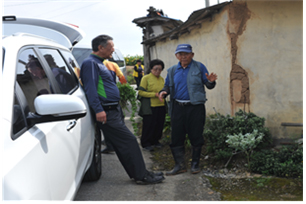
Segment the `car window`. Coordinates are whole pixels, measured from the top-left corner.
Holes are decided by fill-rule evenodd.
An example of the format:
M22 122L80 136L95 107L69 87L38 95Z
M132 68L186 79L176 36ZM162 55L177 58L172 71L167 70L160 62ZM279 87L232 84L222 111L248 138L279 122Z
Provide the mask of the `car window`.
M62 51L62 53L64 57L69 64L73 70L76 76L80 83L81 85L82 83L80 77L80 69L79 64L78 64L73 56L70 52L66 51Z
M92 52L92 49L86 48L75 48L77 47L73 48L72 53L76 60L79 65L80 67L82 63Z
M12 130L14 135L16 134L25 128L26 128L25 118L24 117L22 109L20 103L18 99L15 94L14 102L13 113L13 123L12 121L13 126Z
M39 49L47 62L51 71L55 78L60 88L62 94L67 94L71 91L76 87L78 86L77 80L72 72L69 68L64 60L58 51L53 49Z
M27 100L27 103L31 112L35 112L34 103L34 99L38 96L42 94L51 94L51 87L49 81L43 68L36 54L33 49L25 49L19 53L17 67L17 80Z
M112 55L113 60L117 63L119 67L123 67L124 65L124 58L123 57L119 57L121 56L116 52L118 51L114 51Z

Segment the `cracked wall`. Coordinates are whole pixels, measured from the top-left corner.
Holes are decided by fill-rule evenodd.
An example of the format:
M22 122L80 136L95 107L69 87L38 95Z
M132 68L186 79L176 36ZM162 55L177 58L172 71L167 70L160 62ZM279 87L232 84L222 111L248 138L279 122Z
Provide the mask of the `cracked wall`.
M237 41L242 34L246 28L246 24L249 19L251 14L247 7L247 5L245 2L239 3L234 2L229 5L229 19L227 28L227 32L230 39L231 47L231 61L230 84L230 91L231 113L232 115L240 109L247 111L250 111L250 88L248 72L236 62L238 48Z
M161 74L165 78L167 74L167 68L177 63L174 53L177 45L181 43L191 43L195 54L194 59L203 63L209 71L217 74L218 78L216 88L206 91L208 101L205 103L207 114L215 114L214 108L221 114L233 114L240 109L251 112L266 119L265 124L269 129L274 138L300 138L302 131L302 127L282 127L281 122L294 123L303 123L303 11L303 1L253 1L235 0L227 6L209 20L203 22L199 28L181 36L176 40L167 40L158 42L150 51L153 57L162 59L165 64L165 69Z

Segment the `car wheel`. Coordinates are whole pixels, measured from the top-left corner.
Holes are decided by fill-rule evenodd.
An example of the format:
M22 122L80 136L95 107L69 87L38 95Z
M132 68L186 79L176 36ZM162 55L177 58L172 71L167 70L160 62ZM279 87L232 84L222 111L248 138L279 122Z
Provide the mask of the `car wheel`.
M102 171L102 167L101 152L101 132L99 127L95 124L95 135L94 150L94 154L92 160L91 166L90 167L87 171L84 177L84 181L95 181L99 179L101 175Z

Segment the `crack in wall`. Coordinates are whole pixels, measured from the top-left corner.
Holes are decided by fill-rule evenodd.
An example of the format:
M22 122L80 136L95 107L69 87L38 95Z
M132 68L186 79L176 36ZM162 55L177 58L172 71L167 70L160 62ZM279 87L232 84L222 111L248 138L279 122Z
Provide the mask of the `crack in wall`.
M238 48L237 41L239 36L243 33L246 28L246 23L250 18L251 14L247 6L246 2L234 2L229 5L229 19L228 28L227 32L230 38L231 44L232 65L230 75L230 85L231 107L232 115L234 115L236 107L241 108L241 105L245 106L245 104L250 104L250 98L249 79L247 71L242 67L236 63L237 53Z

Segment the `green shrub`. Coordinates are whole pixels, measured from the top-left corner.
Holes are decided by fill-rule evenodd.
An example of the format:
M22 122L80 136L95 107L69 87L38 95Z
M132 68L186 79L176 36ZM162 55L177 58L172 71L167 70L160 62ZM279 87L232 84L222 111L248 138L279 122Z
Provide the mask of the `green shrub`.
M273 173L273 169L276 162L276 152L273 151L269 149L270 150L261 150L257 152L253 152L253 153L251 156L250 169L251 167L252 172L257 173L268 175L274 174Z
M253 151L253 149L255 149L262 140L264 134L262 133L258 133L258 129L254 129L252 133L248 133L244 134L241 133L232 135L227 135L228 140L227 138L226 142L229 146L229 147L234 149L236 154L237 153L240 152L240 151L245 153L247 158L249 170L250 168L250 157Z
M220 160L224 161L231 157L232 155L232 151L229 149L221 150L223 149L217 149L215 152L215 158L216 160Z
M139 105L139 103L136 98L136 92L133 88L133 87L128 84L122 84L118 82L117 85L118 88L120 92L120 104L122 109L125 110L130 111L127 106L129 102L131 105L132 112L131 115L130 120L132 123L134 131L134 134L137 134L138 130L137 124L135 121L134 117Z
M133 56L127 55L125 58L124 56L127 67L128 66L133 66L135 65L137 60L140 59L143 63L144 58L143 56L137 55Z
M227 115L226 116L218 114L210 115L207 117L205 127L203 132L205 141L207 145L207 149L208 153L216 153L216 151L221 149L225 150L229 148L226 143L227 135L242 134L244 135L248 133L252 133L256 128L259 134L263 134L264 135L261 143L257 147L256 149L261 149L268 146L272 144L272 138L268 128L264 127L265 119L257 116L253 113L245 113L241 110L239 110L234 117Z
M169 115L168 116L168 112L167 114L166 112L165 119L163 130L163 134L162 141L167 144L169 144L171 141L171 119Z
M131 75L127 75L127 82L130 84L136 84L135 78Z
M267 150L262 150L252 153L250 165L252 172L268 175L273 175L281 177L293 177L291 178L303 177L303 146L293 145L288 147L282 147L279 152L275 151L271 149Z

